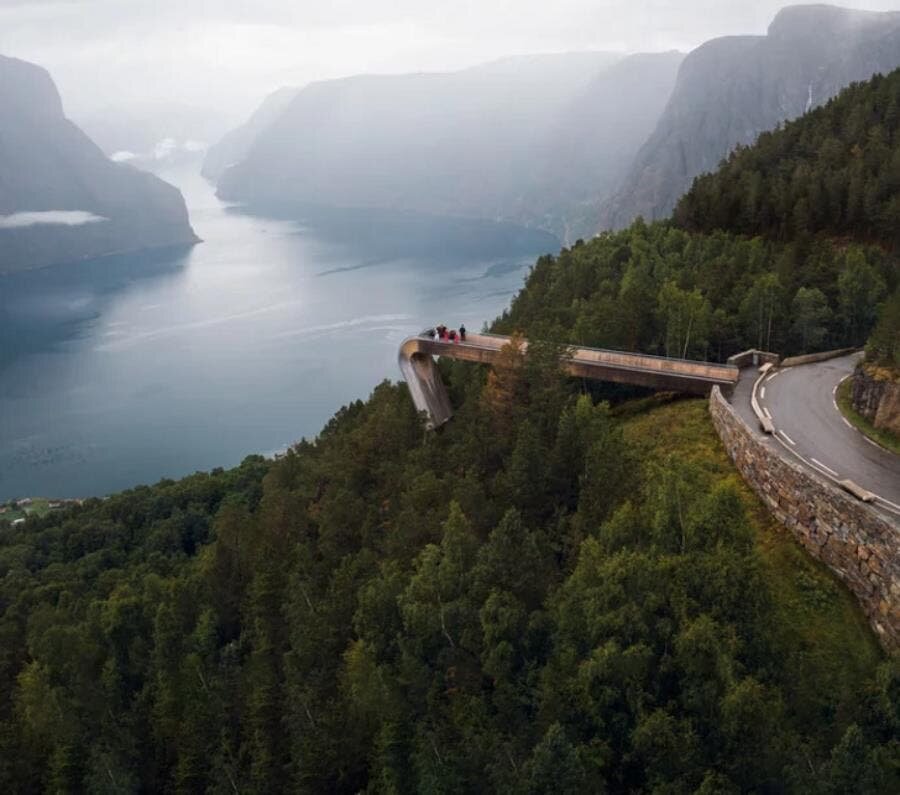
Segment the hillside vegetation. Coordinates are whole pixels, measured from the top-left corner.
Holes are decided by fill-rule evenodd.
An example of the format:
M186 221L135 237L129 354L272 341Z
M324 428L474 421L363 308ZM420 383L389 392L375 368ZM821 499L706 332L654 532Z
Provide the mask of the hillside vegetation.
M492 371L458 362L440 363L457 415L440 433L425 434L404 386L381 384L369 399L342 408L314 442L302 441L277 461L249 458L238 468L145 487L12 528L0 524L0 787L3 791L424 792L894 793L900 790L900 670L882 654L846 589L801 551L741 483L708 422L704 402L658 397L609 405L560 372L558 340L719 359L748 344L798 351L865 338L874 324L874 304L897 285L896 261L882 246L814 238L771 240L640 224L540 260L495 330L528 331L527 356L517 335Z
M850 780L873 792L894 789L897 680L847 593L776 530L736 477L707 421L702 400L632 408L622 419L570 389L551 363L555 350L510 359L495 375L460 365L445 373L460 406L455 423L426 442L404 387L381 385L367 402L343 408L314 444L301 444L277 462L249 459L238 469L144 488L4 532L0 549L0 787L92 791L441 791L564 792L613 790L842 792Z
M682 65L672 95L654 130L636 156L624 181L599 214L598 227L617 229L628 225L639 215L650 221L668 217L696 176L716 169L718 163L737 145L751 145L759 135L826 102L852 83L900 68L900 12L867 12L822 4L803 4L783 8L774 18L765 36L728 36L708 41L689 54Z
M738 147L717 172L699 177L677 206L674 217L679 225L693 231L710 231L716 229L783 240L816 234L876 241L895 249L900 245L900 69L886 76L877 75L867 83L856 83L824 106L774 132L763 133L752 147Z
M898 284L897 258L878 246L845 242L838 246L821 239L782 242L739 236L720 231L707 234L688 233L662 221L647 226L640 220L625 231L607 234L538 260L525 285L496 326L501 331L524 330L530 335L580 344L720 361L741 350L754 347L791 354L863 344L872 330L880 301Z

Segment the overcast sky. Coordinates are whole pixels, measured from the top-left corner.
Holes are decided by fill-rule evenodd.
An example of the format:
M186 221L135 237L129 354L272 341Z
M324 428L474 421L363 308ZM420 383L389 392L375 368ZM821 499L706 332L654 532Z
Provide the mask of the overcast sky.
M508 54L595 49L622 51L688 50L714 36L764 32L776 11L788 3L763 0L247 0L0 0L0 53L32 60L48 68L60 87L68 112L74 115L116 104L173 101L219 109L239 118L254 108L264 94L282 85L299 85L311 80L367 72L395 72L457 68ZM846 0L842 6L883 10L900 7L900 0Z

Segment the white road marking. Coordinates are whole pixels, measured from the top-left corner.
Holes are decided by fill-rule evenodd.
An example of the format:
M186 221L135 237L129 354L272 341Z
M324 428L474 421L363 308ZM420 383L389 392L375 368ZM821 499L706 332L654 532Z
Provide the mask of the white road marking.
M814 458L810 458L811 462L832 475L836 477L838 476L838 473Z
M760 397L763 399L765 399L765 393L766 387L764 386L762 386L760 390Z
M796 446L796 444L783 430L779 430L778 432L790 445L795 446Z
M835 400L833 399L832 401L834 409L837 411L839 411L838 406Z
M764 406L763 411L764 413L769 420L772 420L773 418L768 408Z
M834 476L828 474L827 468L820 470L815 465L786 444L782 439L778 438L778 433L786 439L793 445L793 441L784 432L779 430L774 438L789 452L802 463L807 466L812 468L817 474L822 475L832 480L837 484L839 476L835 472ZM876 494L875 499L880 505L880 509L900 516L900 506Z
M837 395L836 394L838 388L838 385L835 385L832 392L833 395Z
M877 495L875 495L877 499L897 510L900 511L900 506L895 503L891 502L891 501Z
M776 371L770 375L766 378L766 382L770 381L779 375L781 371Z
M872 445L880 449L882 449L880 445L871 439L866 436L865 434L861 434L864 440L871 444Z
M842 420L846 426L852 430L855 430L853 426L845 417L841 417Z

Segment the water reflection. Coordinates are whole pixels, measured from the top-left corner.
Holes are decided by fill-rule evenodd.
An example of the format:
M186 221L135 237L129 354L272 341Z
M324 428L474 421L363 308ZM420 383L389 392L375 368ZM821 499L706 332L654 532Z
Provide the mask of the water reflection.
M103 259L45 268L39 270L0 276L0 370L8 366L15 358L32 353L49 350L62 341L77 337L84 332L85 325L97 319L118 292L129 289L135 282L164 278L177 278L188 262L191 247L180 246L135 254L111 256Z
M240 212L222 205L198 176L177 175L203 243L185 251L117 258L7 277L0 286L0 499L18 495L86 496L218 466L231 466L251 452L269 453L316 432L341 404L366 395L384 378L397 379L396 346L408 332L439 321L476 328L499 313L520 284L534 257L557 246L553 237L508 226L421 217L296 207Z

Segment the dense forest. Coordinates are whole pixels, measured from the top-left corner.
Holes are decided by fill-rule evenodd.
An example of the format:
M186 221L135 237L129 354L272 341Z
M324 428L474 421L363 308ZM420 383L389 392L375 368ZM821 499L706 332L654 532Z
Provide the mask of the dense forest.
M877 75L867 82L854 84L826 104L778 130L762 134L753 146L736 148L716 173L699 177L677 206L673 217L680 226L692 231L726 230L735 233L787 240L823 233L832 236L877 241L896 249L900 242L900 69L886 76Z
M459 412L444 432L425 438L404 387L384 384L367 400L341 410L314 443L303 443L275 462L250 457L240 468L139 489L2 532L0 551L0 787L5 791L425 792L780 791L838 793L896 791L899 671L881 655L850 595L777 529L737 478L707 421L703 401L627 403L615 411L582 395L556 370L556 350L535 346L526 358L514 350L493 374L458 363L445 369Z
M495 327L505 332L516 330L569 343L720 361L739 351L754 347L788 355L864 344L875 323L879 306L900 281L896 256L878 246L847 242L838 246L826 239L780 242L716 232L701 234L686 232L662 221L649 225L639 221L625 231L604 234L537 261L525 286Z
M366 401L343 407L315 440L302 442L274 461L251 456L239 467L141 488L14 526L0 522L0 790L12 792L424 792L891 793L900 791L900 669L883 655L849 593L799 549L742 484L710 426L703 401L658 396L609 404L559 372L559 348L541 339L719 359L750 345L791 352L864 341L876 322L876 308L897 286L896 259L867 232L854 243L817 236L753 238L640 223L540 260L495 330L528 332L527 356L516 337L493 371L458 362L440 363L457 415L440 433L425 433L404 385L381 384Z

